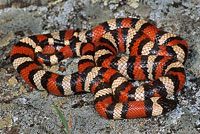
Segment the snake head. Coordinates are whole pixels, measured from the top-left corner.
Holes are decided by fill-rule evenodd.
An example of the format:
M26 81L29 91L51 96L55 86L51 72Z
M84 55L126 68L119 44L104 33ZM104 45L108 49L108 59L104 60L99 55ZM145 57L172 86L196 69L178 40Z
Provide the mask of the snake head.
M161 105L163 109L162 113L166 113L173 110L174 109L175 109L178 103L178 100L177 99L173 100L171 100L164 98L159 98L157 101L158 104Z

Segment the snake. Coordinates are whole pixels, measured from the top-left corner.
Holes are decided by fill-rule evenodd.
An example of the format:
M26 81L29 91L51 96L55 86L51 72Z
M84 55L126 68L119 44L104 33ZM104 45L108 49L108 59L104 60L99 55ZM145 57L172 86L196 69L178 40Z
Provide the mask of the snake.
M103 117L110 119L129 119L143 117L150 117L164 114L176 108L178 102L176 98L177 94L183 87L186 80L184 65L188 55L188 45L182 38L174 34L162 30L142 19L132 18L119 18L108 20L89 30L75 30L69 29L46 34L40 34L28 36L23 38L13 46L10 55L11 62L13 66L29 86L42 91L45 90L50 94L58 96L66 96L82 92L89 92L93 94L94 98L94 106L97 112ZM49 71L44 69L44 65L50 66L56 64L64 59L80 57L78 64L78 71L68 75L63 75ZM135 81L139 81L139 85L133 85Z

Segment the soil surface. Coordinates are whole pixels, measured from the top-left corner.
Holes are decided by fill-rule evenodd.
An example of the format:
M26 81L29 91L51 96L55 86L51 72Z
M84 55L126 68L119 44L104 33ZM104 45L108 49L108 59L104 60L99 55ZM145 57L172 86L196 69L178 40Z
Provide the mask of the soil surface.
M161 0L157 1L153 0L66 0L11 0L0 0L0 80L0 133L5 134L48 134L65 133L58 126L62 126L61 121L52 105L52 99L60 109L70 124L70 134L115 134L153 134L157 133L162 134L196 134L200 133L200 44L200 0ZM121 120L108 120L103 118L95 111L94 106L93 97L90 93L86 94L73 95L68 97L58 97L33 89L28 85L24 81L14 69L10 61L9 56L11 50L14 44L22 38L28 36L36 34L42 34L67 29L90 29L102 22L114 18L122 18L124 17L131 17L144 19L164 30L181 36L189 44L189 56L185 66L187 78L184 88L178 95L179 103L176 109L164 115L150 118L125 119ZM77 70L78 59L68 59L61 62L61 67L64 73L69 74ZM54 71L59 70L58 66L54 66L50 69Z

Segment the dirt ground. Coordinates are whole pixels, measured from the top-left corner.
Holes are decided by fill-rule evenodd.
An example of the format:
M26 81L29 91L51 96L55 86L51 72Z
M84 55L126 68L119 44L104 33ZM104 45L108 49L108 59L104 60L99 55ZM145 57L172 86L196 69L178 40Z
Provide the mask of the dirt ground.
M63 133L59 127L55 123L61 126L61 122L52 104L52 100L58 105L68 122L71 118L71 123L70 134L77 134L144 134L196 134L200 133L200 42L200 0L161 0L157 1L153 0L66 0L37 0L33 1L29 0L0 0L0 56L0 91L0 133L5 134L50 134ZM154 24L158 27L164 30L181 36L189 44L189 56L185 65L187 79L184 87L178 95L179 103L176 109L164 115L150 118L125 119L121 120L108 120L101 117L94 109L93 96L90 94L84 94L74 95L67 97L58 97L33 89L28 85L24 81L14 69L10 61L9 55L13 45L22 38L30 35L47 33L67 29L90 29L102 22L114 18L122 18L125 17L131 17L144 19ZM77 70L78 59L68 59L62 62L66 67L65 73L69 74ZM51 69L58 69L56 67Z

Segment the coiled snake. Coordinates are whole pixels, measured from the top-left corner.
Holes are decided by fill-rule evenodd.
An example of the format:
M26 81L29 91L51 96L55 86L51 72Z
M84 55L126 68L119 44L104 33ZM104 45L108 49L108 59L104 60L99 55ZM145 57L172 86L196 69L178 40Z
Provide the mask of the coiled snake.
M13 48L10 54L11 61L14 67L21 76L30 86L39 90L46 90L50 93L59 96L66 96L74 93L83 91L90 92L94 95L95 108L101 116L111 119L132 118L156 116L168 112L176 107L177 101L168 98L178 93L183 88L185 81L185 75L184 66L188 53L188 47L186 42L181 38L176 35L162 31L144 20L132 18L120 18L109 20L101 24L90 30L85 31L73 30L68 30L47 34L35 35L21 39ZM48 65L54 64L68 57L76 57L79 56L80 60L78 64L78 72L68 75L61 75L47 71L42 68L40 63ZM149 80L149 82L140 86L133 86L129 80ZM119 53L125 53L125 56L118 56Z

